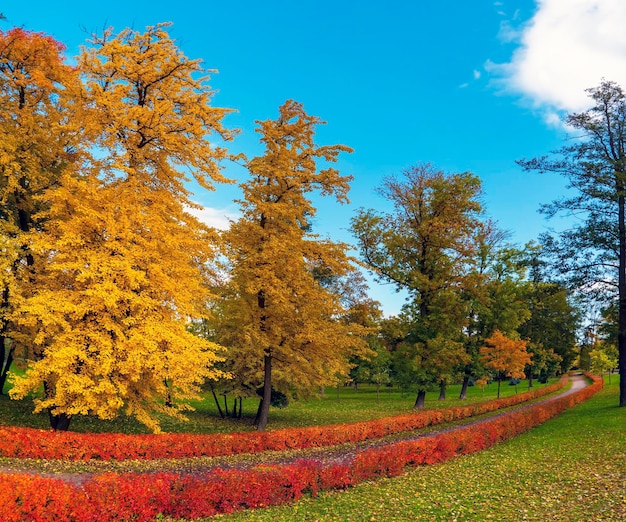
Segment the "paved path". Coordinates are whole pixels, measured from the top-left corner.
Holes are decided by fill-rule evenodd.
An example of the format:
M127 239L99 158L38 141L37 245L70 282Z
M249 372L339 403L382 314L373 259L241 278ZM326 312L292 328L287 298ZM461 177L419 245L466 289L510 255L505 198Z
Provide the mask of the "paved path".
M572 385L565 391L541 400L523 404L477 418L470 418L448 427L425 429L368 441L331 448L326 447L287 452L267 452L251 455L241 455L224 458L190 458L147 461L134 461L131 466L123 462L93 461L86 463L75 463L76 469L87 468L83 471L67 471L67 462L62 463L63 468L57 468L54 461L48 461L24 459L7 459L0 464L0 472L23 472L57 478L78 484L82 483L94 475L106 471L124 472L131 471L150 473L161 471L170 471L183 474L201 474L209 472L214 468L229 469L245 469L261 464L287 464L304 458L320 462L349 462L360 452L373 447L382 447L406 440L414 440L460 429L472 425L478 426L495 418L504 416L513 411L522 411L538 404L547 403L560 397L574 393L588 385L587 379L581 375L575 375L570 378Z

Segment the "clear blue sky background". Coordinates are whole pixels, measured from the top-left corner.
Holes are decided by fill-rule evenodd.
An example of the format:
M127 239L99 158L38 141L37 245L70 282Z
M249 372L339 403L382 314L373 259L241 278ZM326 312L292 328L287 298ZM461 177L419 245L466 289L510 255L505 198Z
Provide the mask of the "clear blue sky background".
M187 56L202 59L206 67L219 70L210 83L218 91L214 103L237 110L225 123L242 131L230 150L253 156L261 152L253 121L276 117L278 106L288 98L302 102L308 112L329 122L318 133L318 144L347 144L356 150L338 164L343 173L354 175L350 206L319 201L315 232L350 243L349 222L358 207L385 209L385 204L373 191L383 178L418 162L429 162L446 171L470 171L482 178L486 212L511 234L511 241L524 244L552 225L537 213L538 206L564 193L564 182L560 178L522 173L514 160L540 155L559 147L568 133L558 121L563 112L587 108L584 89L598 84L602 77L617 81L626 80L625 45L626 3L621 0L579 0L570 4L561 0L511 0L495 1L439 0L281 1L235 0L218 2L210 0L132 2L117 0L90 3L83 0L0 2L0 10L7 18L2 27L18 26L52 35L66 44L70 58L93 32L101 32L104 27L141 29L165 20L173 22L170 32ZM214 194L197 193L196 200L212 210L206 212L211 220L236 213L236 187L218 187ZM374 287L371 296L382 301L386 313L397 313L403 301L390 288ZM242 179L245 173L233 166L226 166L226 175Z

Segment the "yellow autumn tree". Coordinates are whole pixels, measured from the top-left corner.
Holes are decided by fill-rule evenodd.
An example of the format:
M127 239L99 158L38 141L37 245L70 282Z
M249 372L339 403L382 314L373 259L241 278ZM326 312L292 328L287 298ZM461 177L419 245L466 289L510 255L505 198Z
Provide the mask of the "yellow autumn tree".
M482 363L489 369L493 370L498 384L498 399L500 395L501 381L506 378L522 379L525 375L524 368L531 363L531 355L527 350L527 340L515 340L508 337L497 330L489 338L485 339L485 344L480 350L480 358Z
M40 229L45 203L39 199L45 190L57 183L62 173L75 170L80 156L81 141L79 133L80 119L71 118L76 112L76 96L79 83L77 71L64 63L62 44L43 34L17 28L4 32L0 30L0 394L17 349L20 360L28 356L23 350L28 345L16 343L15 326L9 319L25 289L34 260L28 238L29 234Z
M314 143L315 127L323 122L306 113L300 103L289 101L282 105L278 119L257 122L266 153L248 162L250 179L242 184L244 198L240 203L243 216L224 235L228 260L228 283L219 306L223 321L219 326L221 342L229 347L229 369L239 383L241 393L254 394L259 387L263 390L255 423L258 430L265 430L273 391L290 396L308 394L327 384L334 384L338 375L346 375L349 369L348 359L351 354L366 347L361 337L362 327L342 320L346 311L341 302L341 295L323 283L328 277L342 278L354 270L347 252L347 245L322 239L311 233L311 220L316 212L309 195L314 192L334 197L340 202L347 202L350 177L341 175L334 167L318 168L318 162L335 162L340 152L350 152L349 148L341 145L319 146Z
M49 207L44 229L32 238L33 251L42 267L31 274L32 291L14 315L17 323L38 333L31 342L39 356L30 361L26 375L14 378L13 397L20 398L44 385L44 395L36 401L36 411L49 410L54 429L66 429L74 415L96 415L107 420L123 412L134 416L153 431L160 431L155 412L179 416L204 380L222 375L214 366L219 357L219 346L190 334L190 325L207 314L205 305L209 298L207 264L212 257L217 236L186 211L191 207L184 168L203 186L210 189L214 181L224 181L217 162L227 153L208 142L209 135L228 140L231 134L221 124L227 110L210 106L212 92L199 62L185 57L170 38L164 24L148 28L144 33L126 29L115 36L110 30L84 50L78 62L83 80L85 107L83 133L95 152L78 176L66 176L43 196Z

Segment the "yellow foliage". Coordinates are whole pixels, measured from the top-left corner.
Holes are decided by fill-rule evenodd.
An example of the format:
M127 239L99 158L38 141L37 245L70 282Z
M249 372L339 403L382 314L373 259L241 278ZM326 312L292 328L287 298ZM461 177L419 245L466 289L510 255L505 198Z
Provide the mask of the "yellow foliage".
M346 375L349 369L348 358L353 353L367 350L361 335L365 329L344 319L347 311L342 304L340 294L324 284L321 274L331 283L349 275L355 270L347 253L348 246L319 238L310 232L310 219L316 213L308 194L312 192L335 196L339 202L346 202L351 177L341 176L335 168L318 168L318 162L334 162L339 154L351 150L344 146L317 146L314 142L314 131L320 120L305 113L301 104L289 100L281 107L278 119L259 122L259 131L266 153L249 161L250 179L242 185L244 199L241 203L243 216L223 235L230 267L229 280L221 304L220 340L230 348L228 368L239 382L239 393L252 393L263 384L264 366L271 364L273 388L289 395L306 395L328 384L334 384L339 375Z
M213 181L224 181L217 162L227 154L209 143L207 136L214 133L224 140L231 136L220 123L227 110L210 106L212 91L197 74L202 72L198 61L187 60L160 25L141 33L127 29L116 36L110 31L93 41L94 47L84 50L78 62L83 85L66 94L81 94L71 100L80 119L81 138L80 161L58 173L57 180L32 198L39 206L40 226L23 232L32 261L11 317L17 327L13 337L30 348L29 367L24 377L14 377L11 397L20 398L44 385L45 395L36 401L36 410L49 409L53 415L95 415L107 419L126 411L155 431L160 430L153 411L176 415L188 408L183 401L197 396L199 385L206 379L224 375L213 366L221 359L219 345L191 334L190 326L207 314L206 303L209 299L207 263L212 259L217 235L184 210L192 205L181 168L185 168L204 186L211 189ZM54 126L45 131L54 134Z

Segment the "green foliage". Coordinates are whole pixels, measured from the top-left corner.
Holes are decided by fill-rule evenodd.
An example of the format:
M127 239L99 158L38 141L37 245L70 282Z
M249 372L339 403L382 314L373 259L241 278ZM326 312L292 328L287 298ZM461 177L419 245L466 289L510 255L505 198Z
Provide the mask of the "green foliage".
M618 357L614 346L601 342L597 342L589 354L590 360L590 370L597 375L602 375L607 372L610 372L616 368L618 363ZM610 373L609 375L609 383L610 381Z
M406 170L401 177L386 177L379 189L380 194L393 205L393 212L387 213L362 209L351 223L363 260L380 279L408 292L410 296L400 319L405 335L398 343L393 356L396 376L403 385L417 385L418 396L450 374L454 366L466 357L460 341L465 320L465 311L459 289L466 283L467 265L474 252L474 237L482 211L480 203L481 185L479 179L470 173L447 174L428 164L421 164Z
M576 333L580 323L580 314L571 301L571 294L564 285L560 284L533 280L526 285L525 297L530 313L528 320L521 324L518 330L521 337L529 340L532 346L542 346L544 350L553 350L560 358L558 368L559 372L567 372L572 366L576 357Z

